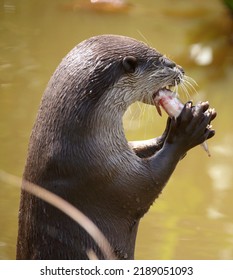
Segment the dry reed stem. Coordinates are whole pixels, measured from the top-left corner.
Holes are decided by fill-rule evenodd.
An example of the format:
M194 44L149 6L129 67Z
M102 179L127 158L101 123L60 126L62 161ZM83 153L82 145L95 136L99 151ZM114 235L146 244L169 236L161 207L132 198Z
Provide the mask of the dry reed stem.
M24 183L22 189L28 192L45 201L54 206L63 212L75 221L82 227L86 230L88 234L92 237L101 250L101 251L106 259L116 259L110 244L103 234L99 229L89 218L76 208L68 202L62 198L51 192L39 186L29 182L25 180L23 180ZM12 185L19 186L21 185L21 179L14 175L8 173L0 169L0 179ZM97 259L96 254L92 250L88 250L88 257L92 259Z

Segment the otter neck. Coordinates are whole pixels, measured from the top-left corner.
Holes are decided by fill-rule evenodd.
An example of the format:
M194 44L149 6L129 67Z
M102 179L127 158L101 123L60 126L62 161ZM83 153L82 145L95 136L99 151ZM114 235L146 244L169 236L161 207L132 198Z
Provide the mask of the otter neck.
M109 141L114 142L116 141L120 146L122 143L127 143L124 132L123 123L123 116L125 112L130 104L129 104L123 100L121 102L114 100L119 95L117 91L112 89L108 95L103 93L103 97L95 105L91 104L91 108L88 112L84 112L86 115L81 117L81 122L78 122L79 131L87 133L83 136L90 136L96 138L100 138L100 140L106 143ZM112 98L113 95L115 98Z
M103 145L107 146L110 142L111 144L110 148L112 145L125 148L126 143L128 145L124 132L123 123L123 116L124 112L123 111L119 111L116 113L112 111L110 112L103 112L103 108L99 110L96 110L88 120L88 123L85 122L85 127L89 128L86 130L87 136L98 141L103 143Z

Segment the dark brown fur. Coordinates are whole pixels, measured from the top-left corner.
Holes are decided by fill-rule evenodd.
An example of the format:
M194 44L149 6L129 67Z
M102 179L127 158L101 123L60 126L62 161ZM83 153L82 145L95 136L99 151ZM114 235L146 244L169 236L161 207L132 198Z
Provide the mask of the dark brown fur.
M135 243L139 221L162 190L180 159L188 150L213 136L214 132L205 128L214 117L202 114L208 108L204 107L194 116L190 107L186 106L177 120L170 120L163 136L144 143L128 143L125 137L122 124L122 116L129 105L138 100L152 104L153 95L162 87L179 83L183 75L184 70L155 50L136 40L122 36L104 35L91 38L79 44L65 57L53 75L44 94L35 124L32 132L23 179L40 186L62 197L80 210L96 224L109 241L118 259L133 259ZM19 226L17 252L17 259L87 259L87 250L92 249L100 259L104 258L98 247L89 235L76 223L59 210L30 194L22 190L19 217Z

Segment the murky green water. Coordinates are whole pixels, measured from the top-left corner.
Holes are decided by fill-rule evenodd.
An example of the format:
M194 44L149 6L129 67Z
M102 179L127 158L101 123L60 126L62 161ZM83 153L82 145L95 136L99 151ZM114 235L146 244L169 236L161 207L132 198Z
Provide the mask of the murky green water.
M86 38L97 34L110 33L127 35L145 41L170 57L185 68L187 74L198 82L198 95L189 90L193 100L209 100L212 106L217 109L218 117L214 122L217 135L208 143L213 157L208 158L205 152L199 147L194 148L179 165L163 193L143 219L139 231L136 252L136 259L233 259L233 125L232 112L233 90L233 43L229 36L232 26L224 8L219 0L191 1L178 0L174 6L174 1L131 1L133 5L128 13L108 14L84 10L65 9L63 4L70 1L2 0L0 5L0 169L21 177L25 160L28 140L42 94L51 75L63 56L76 44ZM14 259L17 228L17 215L19 199L19 188L6 183L1 178L0 183L0 259ZM160 118L154 109L136 106L125 117L125 129L129 140L150 138L160 135L165 127L166 117ZM181 99L187 100L185 93L181 93Z

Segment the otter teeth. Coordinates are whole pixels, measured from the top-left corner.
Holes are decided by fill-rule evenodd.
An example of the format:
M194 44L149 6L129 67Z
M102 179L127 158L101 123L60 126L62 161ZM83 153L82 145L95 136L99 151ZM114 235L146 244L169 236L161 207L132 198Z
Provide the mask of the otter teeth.
M174 87L170 85L171 86L166 86L162 89L169 91L170 92L174 92Z
M173 92L174 92L174 87L171 85L167 85L169 86L165 86L163 89Z

